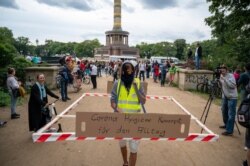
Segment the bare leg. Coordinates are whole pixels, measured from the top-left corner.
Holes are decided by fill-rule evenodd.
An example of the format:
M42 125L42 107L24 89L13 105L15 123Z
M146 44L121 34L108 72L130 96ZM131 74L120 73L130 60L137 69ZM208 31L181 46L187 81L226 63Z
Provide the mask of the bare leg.
M125 164L123 165L128 164L127 155L127 147L125 146L126 147L121 147L121 151L124 163Z
M129 166L135 166L137 158L137 153L130 153L129 164Z

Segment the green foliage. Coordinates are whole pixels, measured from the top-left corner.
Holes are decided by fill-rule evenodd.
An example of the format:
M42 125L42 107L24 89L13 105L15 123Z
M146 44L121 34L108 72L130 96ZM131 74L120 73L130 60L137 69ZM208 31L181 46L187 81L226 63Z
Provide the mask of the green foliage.
M3 68L0 68L0 86L6 93L7 91L6 82L7 78L8 74L7 76L7 71L8 67L12 67L15 68L16 72L16 75L19 80L24 83L25 83L25 68L33 65L32 64L32 63L28 61L23 57L19 57L21 56L14 58L12 62L12 63L7 66Z
M100 47L101 45L97 39L93 39L95 40L85 40L85 41L80 43L76 45L75 50L75 52L78 57L93 57L94 55L94 49Z
M151 51L152 49L152 45L148 44L144 42L140 43L142 44L137 44L136 47L137 48L140 50L140 57L143 58L147 57L149 60L152 55Z
M176 49L176 56L174 56L180 59L184 59L184 50L186 46L186 40L184 39L178 39L174 41L174 42Z
M13 44L14 42L13 34L11 30L6 27L0 27L0 43L8 43Z
M213 15L205 19L206 23L212 28L212 35L217 38L217 42L218 48L216 53L219 54L221 60L224 60L220 62L230 65L241 65L250 61L250 26L249 28L250 19L249 0L236 0L228 1L222 0L224 1L218 0L206 0L210 3L209 10Z
M1 87L3 91L4 89L6 93L7 91L6 83L7 77L7 67L5 68L0 68L0 89Z
M28 53L30 53L29 49L29 45L30 43L29 38L21 36L21 37L16 38L14 44L14 45L19 53L22 55L28 55Z
M166 42L162 42L158 43L150 44L143 42L140 44L136 45L136 49L137 47L140 51L140 57L143 58L147 57L147 59L150 59L151 56L170 56L168 57L177 55L176 54L176 48L173 43Z
M0 66L3 67L7 66L7 65L12 63L13 62L13 58L17 55L16 52L17 54L15 47L9 43L0 43Z
M21 57L17 57L16 59L15 57L13 64L10 65L10 67L14 67L16 70L16 75L20 81L24 83L25 81L25 68L28 67L32 66L32 63L26 60L25 58Z
M17 54L17 52L14 46L13 47L14 41L13 35L12 31L5 27L0 27L0 65L2 68L7 66L8 64L12 63L13 59Z
M10 95L2 90L1 88L0 90L0 107L7 106L9 105L10 101Z

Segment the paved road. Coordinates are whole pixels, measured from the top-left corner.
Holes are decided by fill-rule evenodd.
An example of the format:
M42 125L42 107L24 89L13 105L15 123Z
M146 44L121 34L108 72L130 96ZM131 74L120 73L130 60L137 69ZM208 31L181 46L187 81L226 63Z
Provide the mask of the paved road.
M66 166L70 165L79 166L118 166L122 165L122 160L117 141L71 141L44 143L33 143L31 137L32 133L28 131L27 100L24 105L17 108L21 115L21 119L10 120L9 115L9 108L1 108L0 113L0 118L8 121L7 127L0 128L0 166L31 166L35 165L48 166ZM190 166L238 166L245 157L245 152L243 149L244 139L244 135L239 135L235 128L235 134L231 137L220 136L219 141L210 143L198 142L141 141L139 148L137 166ZM148 90L148 94L163 95L168 95L172 96L176 99L188 110L194 115L199 118L203 111L206 101L202 98L189 92L181 91L176 88L170 87L162 87L151 80L147 80L149 84ZM108 98L99 98L89 97L83 99L80 103L70 114L75 114L76 111L93 111L112 112ZM98 79L98 90L91 90L91 85L85 85L80 93L69 92L72 100L66 103L59 101L56 106L59 113L85 92L106 92L107 81L112 79L109 77L102 77ZM178 107L169 101L151 100L147 101L146 108L148 112L165 113L179 112ZM206 125L210 129L214 132L219 134L223 131L217 127L222 123L220 108L213 104L210 110ZM74 119L62 119L61 121L64 131L74 131ZM190 131L195 132L201 131L196 124L192 123ZM244 133L244 129L240 128L241 132Z

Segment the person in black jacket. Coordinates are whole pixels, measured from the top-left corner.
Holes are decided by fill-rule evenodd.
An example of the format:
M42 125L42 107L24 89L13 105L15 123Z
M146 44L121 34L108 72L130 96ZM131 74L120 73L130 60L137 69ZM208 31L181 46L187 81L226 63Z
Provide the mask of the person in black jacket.
M44 74L38 74L37 77L37 82L32 86L31 90L30 97L28 105L28 111L29 127L29 131L35 131L35 132L45 125L46 123L46 115L42 112L45 107L48 106L48 99L47 95L48 95L54 98L59 99L59 97L48 89L44 84L45 80L45 78Z
M202 48L198 42L197 45L195 55L195 64L196 70L199 70L200 68L200 63L202 56Z
M61 93L62 101L67 102L65 101L70 100L69 96L68 98L67 87L69 83L72 84L73 82L73 78L71 72L69 68L70 68L71 59L70 58L66 58L65 60L66 62L59 73L61 76L60 84L61 86Z

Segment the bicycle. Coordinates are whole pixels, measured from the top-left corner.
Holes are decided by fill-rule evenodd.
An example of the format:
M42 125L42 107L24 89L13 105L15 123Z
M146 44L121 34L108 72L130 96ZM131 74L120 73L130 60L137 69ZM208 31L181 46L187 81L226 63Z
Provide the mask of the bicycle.
M55 101L47 105L49 106L46 107L44 108L48 110L47 116L46 114L47 117L46 120L48 124L51 120L53 116L57 116L58 115L56 110L55 103L60 99L56 99ZM62 132L62 127L60 123L58 123L58 129L50 128L47 130L45 131L48 132L54 132L54 131L58 132Z
M61 83L60 82L62 77L58 72L55 79L56 81L56 88L59 89L61 88Z
M79 92L81 89L81 81L82 83L81 79L78 79L78 75L74 73L73 74L73 82L68 84L68 86L72 86L75 92ZM57 74L55 80L56 78L56 88L59 89L61 88L61 81L62 77L59 73Z
M90 78L87 74L83 73L82 78L82 82L87 85L90 84Z
M206 77L203 82L197 84L196 89L198 92L210 94L213 93L215 97L220 98L221 98L222 94L222 92L220 84L218 79L210 80L209 81Z
M209 82L208 78L205 78L203 81L203 82L197 84L196 86L196 90L199 92L204 93L208 93L209 91Z
M82 78L80 78L81 76L80 77L76 71L74 74L73 72L73 83L72 84L75 91L75 92L79 92L81 90Z

